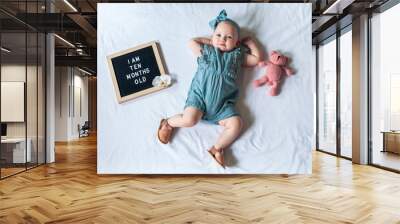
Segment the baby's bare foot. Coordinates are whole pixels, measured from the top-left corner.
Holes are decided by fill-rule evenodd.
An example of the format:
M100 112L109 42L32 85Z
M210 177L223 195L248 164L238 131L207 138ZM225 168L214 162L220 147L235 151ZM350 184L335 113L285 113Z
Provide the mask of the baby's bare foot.
M223 149L218 149L213 146L208 151L212 157L213 157L216 162L224 168L225 168L224 160Z

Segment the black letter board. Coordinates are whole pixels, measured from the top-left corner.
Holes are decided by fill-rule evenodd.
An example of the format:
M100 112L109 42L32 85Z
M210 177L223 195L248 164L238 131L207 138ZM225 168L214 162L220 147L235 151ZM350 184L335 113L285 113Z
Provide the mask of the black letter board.
M153 41L149 43L140 45L136 47L132 48L107 56L109 67L118 101L120 103L147 94L160 90L167 87L154 87L152 84L153 79L157 76L159 76L166 73L165 72L157 47L157 43Z

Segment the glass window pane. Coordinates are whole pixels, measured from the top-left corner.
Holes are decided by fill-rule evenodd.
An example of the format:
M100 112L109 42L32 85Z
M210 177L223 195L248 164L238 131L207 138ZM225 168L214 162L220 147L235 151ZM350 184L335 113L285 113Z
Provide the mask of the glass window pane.
M318 130L318 146L320 150L326 151L332 153L336 153L336 39L318 47L318 52L318 111L319 115Z
M1 120L2 140L0 146L0 179L45 162L45 60L46 56L45 49L45 35L17 20L0 11L0 17L8 22L0 23L0 35L1 55L0 62L1 74L0 78L1 84L0 88L2 96L0 109L1 111ZM6 8L17 17L24 18L31 18L26 16L32 16L32 18L37 18L33 13L45 13L45 0L39 1L0 1L0 7ZM34 24L38 21L29 20Z
M350 31L340 36L340 104L341 138L341 155L347 157L352 158L352 32Z
M8 50L1 50L1 107L1 121L3 128L1 144L1 169L2 178L25 170L26 161L30 159L30 144L26 142L26 130L25 107L26 77L26 32L21 32L19 33L1 33L1 47Z
M400 170L400 113L399 109L400 95L400 64L398 61L398 54L400 51L400 34L396 28L400 19L400 5L397 5L392 8L380 14L374 15L371 20L372 42L372 73L371 82L372 88L371 92L372 98L371 102L372 130L372 163L393 169Z
M36 32L30 32L26 34L28 39L27 44L27 54L27 79L26 83L27 87L27 97L26 101L27 105L27 141L29 142L31 150L30 156L31 158L27 164L28 168L33 167L37 165L37 148L37 136L38 128L37 121L38 123L37 114L37 107L38 103L37 100L38 96L37 91L38 91L37 84L37 77L38 69L37 65L38 61L38 52L37 45L38 37Z

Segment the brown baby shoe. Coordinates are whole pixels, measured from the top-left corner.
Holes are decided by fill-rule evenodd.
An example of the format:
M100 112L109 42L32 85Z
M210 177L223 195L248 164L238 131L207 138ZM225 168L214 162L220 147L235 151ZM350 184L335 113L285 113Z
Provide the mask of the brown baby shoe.
M171 138L172 133L173 129L173 127L168 124L167 119L162 119L160 122L160 124L158 130L158 138L160 142L164 144L168 144Z

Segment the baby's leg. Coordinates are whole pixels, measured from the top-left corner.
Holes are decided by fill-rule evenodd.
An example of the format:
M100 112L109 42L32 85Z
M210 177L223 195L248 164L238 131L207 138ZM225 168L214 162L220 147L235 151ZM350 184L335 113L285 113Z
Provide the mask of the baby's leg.
M219 121L219 124L224 127L224 129L214 146L217 149L224 149L226 148L236 140L240 133L242 128L242 121L240 117L238 116L234 116L223 120Z
M200 110L194 107L189 107L191 106L187 107L186 107L183 113L184 114L178 114L172 117L168 118L168 124L173 127L191 127L195 125L201 118L203 114L204 113Z

